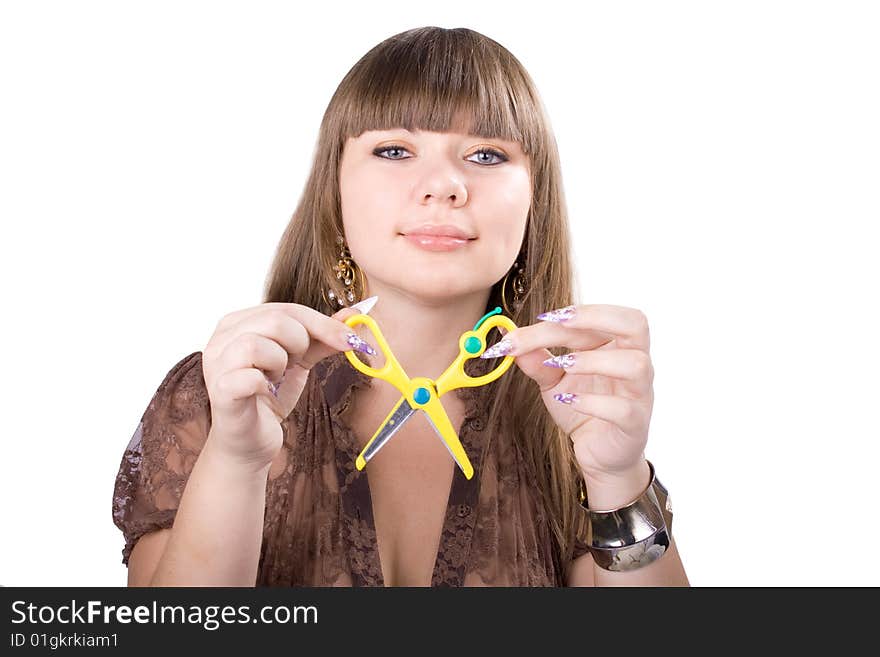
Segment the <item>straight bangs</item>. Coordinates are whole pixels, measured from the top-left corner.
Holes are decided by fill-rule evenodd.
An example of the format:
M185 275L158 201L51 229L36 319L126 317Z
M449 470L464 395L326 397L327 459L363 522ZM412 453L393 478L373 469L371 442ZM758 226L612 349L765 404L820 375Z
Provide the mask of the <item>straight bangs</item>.
M413 131L453 132L517 142L525 154L531 156L542 142L544 130L540 120L542 109L540 101L531 94L532 83L519 62L499 44L463 27L439 32L429 28L422 28L387 39L368 52L349 72L339 88L341 96L330 101L339 110L332 113L341 122L331 134L341 135L343 143L349 137L356 138L366 131L402 128Z

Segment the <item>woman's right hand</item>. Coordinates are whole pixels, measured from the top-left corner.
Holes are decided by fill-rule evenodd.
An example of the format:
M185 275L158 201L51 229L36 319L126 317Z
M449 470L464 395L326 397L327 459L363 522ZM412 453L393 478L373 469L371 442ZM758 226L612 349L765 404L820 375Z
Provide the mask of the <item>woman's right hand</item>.
M256 468L269 466L281 447L283 440L282 422L295 407L305 386L310 368L335 352L352 350L347 336L355 332L343 321L360 311L345 307L330 317L306 306L292 303L265 303L260 305L228 314L219 321L203 353L203 373L210 401L212 422L209 439L214 450L236 462ZM283 379L274 396L269 382L279 382Z

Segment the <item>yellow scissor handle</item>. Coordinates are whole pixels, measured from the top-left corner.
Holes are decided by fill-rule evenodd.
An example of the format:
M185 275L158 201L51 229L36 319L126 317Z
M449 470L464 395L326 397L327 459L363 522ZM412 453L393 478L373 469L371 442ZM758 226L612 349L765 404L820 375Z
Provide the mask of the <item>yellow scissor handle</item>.
M514 356L505 356L500 365L487 374L477 377L472 377L465 372L464 367L465 361L479 356L487 349L486 336L492 328L501 327L510 332L517 328L514 322L504 315L492 315L482 322L476 331L467 331L461 335L459 343L460 353L456 359L435 382L437 393L441 396L447 392L457 388L481 386L494 381L507 371L514 361Z
M392 384L407 398L412 398L412 385L410 379L395 357L377 324L373 318L365 314L358 314L344 320L345 324L353 328L358 325L366 325L374 335L378 345L385 357L385 364L379 369L366 365L355 355L353 350L344 351L345 355L354 368L369 376L382 379Z

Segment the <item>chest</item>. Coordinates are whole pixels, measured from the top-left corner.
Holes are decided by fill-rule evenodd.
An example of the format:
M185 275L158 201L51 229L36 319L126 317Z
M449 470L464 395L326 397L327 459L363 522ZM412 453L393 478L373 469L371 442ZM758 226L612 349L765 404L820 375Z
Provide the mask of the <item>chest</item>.
M430 586L446 514L456 464L423 412L416 412L366 465L364 472L368 478L379 557L385 586ZM358 398L350 425L359 451L367 444L399 398L398 392L395 396L372 394ZM465 411L460 399L444 395L443 404L456 431L460 430Z

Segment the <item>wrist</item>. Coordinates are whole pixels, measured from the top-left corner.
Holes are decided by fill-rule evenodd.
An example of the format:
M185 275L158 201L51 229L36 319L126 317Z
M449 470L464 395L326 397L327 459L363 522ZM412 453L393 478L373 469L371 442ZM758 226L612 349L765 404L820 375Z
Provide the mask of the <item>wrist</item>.
M640 497L649 486L651 477L650 468L646 460L643 456L635 465L619 473L609 474L589 474L583 472L587 504L591 510L600 512L614 510L631 503Z
M224 480L237 483L260 481L265 482L272 464L259 461L246 461L227 453L208 438L204 444L197 461L204 463L211 470L222 474Z
M583 517L587 520L585 541L588 545L596 566L605 570L616 571L628 571L640 568L657 560L665 553L670 544L672 512L667 491L656 477L653 466L649 461L643 460L633 467L612 476L603 473L600 481L596 476L585 477L587 499L581 501L582 506L589 507ZM647 469L647 477L643 478L641 471L642 462Z

